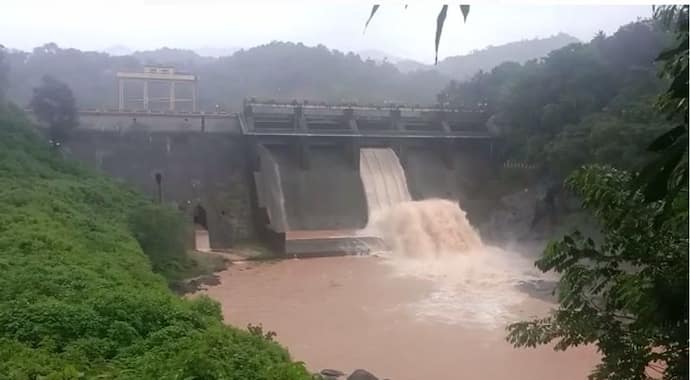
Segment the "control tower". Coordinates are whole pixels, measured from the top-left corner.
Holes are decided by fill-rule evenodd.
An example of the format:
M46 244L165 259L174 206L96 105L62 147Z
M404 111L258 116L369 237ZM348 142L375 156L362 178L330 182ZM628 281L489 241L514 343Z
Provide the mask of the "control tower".
M117 80L118 94L118 109L122 111L126 110L128 105L133 104L139 110L151 111L154 104L167 104L167 109L174 112L180 103L187 104L191 104L191 112L197 112L198 85L197 76L189 73L177 72L174 67L164 66L145 66L143 72L117 72L116 76ZM134 82L141 88L141 97L137 96L128 98L125 89L125 83ZM180 87L187 87L186 91L190 96L186 98L177 96L175 91L180 90ZM150 87L155 84L160 88L160 84L167 85L167 90L154 92Z

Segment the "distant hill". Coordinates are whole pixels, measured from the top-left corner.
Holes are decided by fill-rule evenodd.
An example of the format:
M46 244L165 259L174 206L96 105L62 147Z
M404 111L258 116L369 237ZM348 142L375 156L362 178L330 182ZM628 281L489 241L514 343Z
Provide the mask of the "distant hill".
M192 50L163 47L155 50L141 51L137 51L131 54L135 58L144 64L160 64L178 66L189 66L200 63L208 62L214 59L209 57L204 57Z
M132 54L132 50L126 46L122 45L114 45L105 49L104 52L112 56L123 56Z
M357 53L361 58L361 59L365 61L369 59L379 63L387 62L388 63L396 64L401 61L405 60L405 59L388 53L380 50L368 49L370 50L362 50Z
M81 108L112 108L116 103L114 87L116 71L140 71L143 65L152 64L172 65L179 70L196 73L199 77L199 100L201 109L215 109L217 105L226 110L238 110L245 97L284 99L303 99L331 102L430 104L436 102L436 96L451 79L467 79L481 69L487 71L506 61L520 62L545 56L551 51L578 40L564 33L549 38L521 41L477 51L467 55L447 58L435 66L396 57L380 51L363 51L356 54L332 50L322 45L312 47L299 43L275 42L247 49L241 49L228 56L217 57L203 56L194 50L163 47L155 50L139 51L126 55L63 49L55 44L47 44L29 52L13 51L8 56L10 71L7 96L18 104L26 105L30 99L33 87L38 85L43 74L49 74L67 83L72 89ZM109 49L111 53L123 53L129 50L121 45Z
M402 60L396 63L396 67L402 72L408 72L418 70L436 70L455 79L462 80L467 79L480 70L488 71L502 63L508 61L523 63L531 59L544 57L550 52L570 44L580 42L577 38L564 33L560 33L554 36L513 42L497 46L492 46L472 52L466 55L448 57L439 62L437 66L427 65L411 60Z
M414 60L408 59L403 59L395 63L396 68L400 71L404 73L420 70L435 70L435 67L432 65L428 65Z
M193 49L197 54L203 57L213 57L217 58L220 57L229 56L233 54L242 48L236 47L215 47L205 46L203 47Z
M8 98L21 105L27 105L32 95L32 88L38 85L43 75L48 74L69 84L80 108L112 108L116 106L115 76L118 71L141 71L146 64L172 65L180 71L192 72L199 76L199 105L202 110L214 110L217 106L224 110L238 111L245 97L293 100L292 99L333 102L430 104L434 102L439 92L451 79L433 70L400 73L393 64L366 61L356 54L332 50L322 45L311 47L300 43L272 42L272 43L238 51L231 55L218 58L201 56L193 50L166 48L135 52L130 55L116 56L101 52L92 52L61 48L55 44L47 44L29 52L13 51L8 55L9 78Z

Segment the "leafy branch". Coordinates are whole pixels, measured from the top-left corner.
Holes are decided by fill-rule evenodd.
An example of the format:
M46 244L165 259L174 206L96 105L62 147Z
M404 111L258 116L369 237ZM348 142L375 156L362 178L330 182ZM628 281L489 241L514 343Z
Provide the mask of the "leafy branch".
M438 62L438 51L445 21L447 14L448 8L448 4L443 4L437 18L436 24L435 43L435 64L439 63ZM369 16L365 23L364 32L365 32L372 19L380 7L381 6L378 4L373 5ZM463 22L466 22L468 16L470 11L470 5L459 5L460 9L463 16ZM407 9L408 5L404 5L404 9Z

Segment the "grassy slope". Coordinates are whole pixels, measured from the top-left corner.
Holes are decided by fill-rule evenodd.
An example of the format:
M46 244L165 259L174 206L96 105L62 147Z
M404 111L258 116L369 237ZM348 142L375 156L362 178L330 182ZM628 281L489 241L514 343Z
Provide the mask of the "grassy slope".
M127 226L128 213L136 206L147 203L139 195L62 159L30 131L29 124L19 111L2 109L0 117L0 378L33 378L39 375L55 378L93 377L101 374L103 378L294 379L308 378L301 365L292 363L284 349L257 336L222 325L219 305L204 297L194 301L182 300L171 293L162 277L152 272L150 263Z

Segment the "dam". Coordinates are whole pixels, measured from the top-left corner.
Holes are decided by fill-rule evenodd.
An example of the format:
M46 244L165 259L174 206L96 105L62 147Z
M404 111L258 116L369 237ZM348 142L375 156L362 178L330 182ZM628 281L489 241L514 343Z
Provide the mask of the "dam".
M416 107L336 105L251 100L246 100L241 113L215 113L166 111L84 110L80 112L80 124L65 147L70 154L183 211L194 225L198 235L189 239L200 249L223 249L247 239L257 239L268 242L287 257L302 257L366 253L383 247L380 239L366 234L366 227L377 210L391 205L380 202L401 202L438 198L459 202L472 215L473 197L477 184L492 173L495 165L493 154L495 140L486 130L486 116L482 111Z

